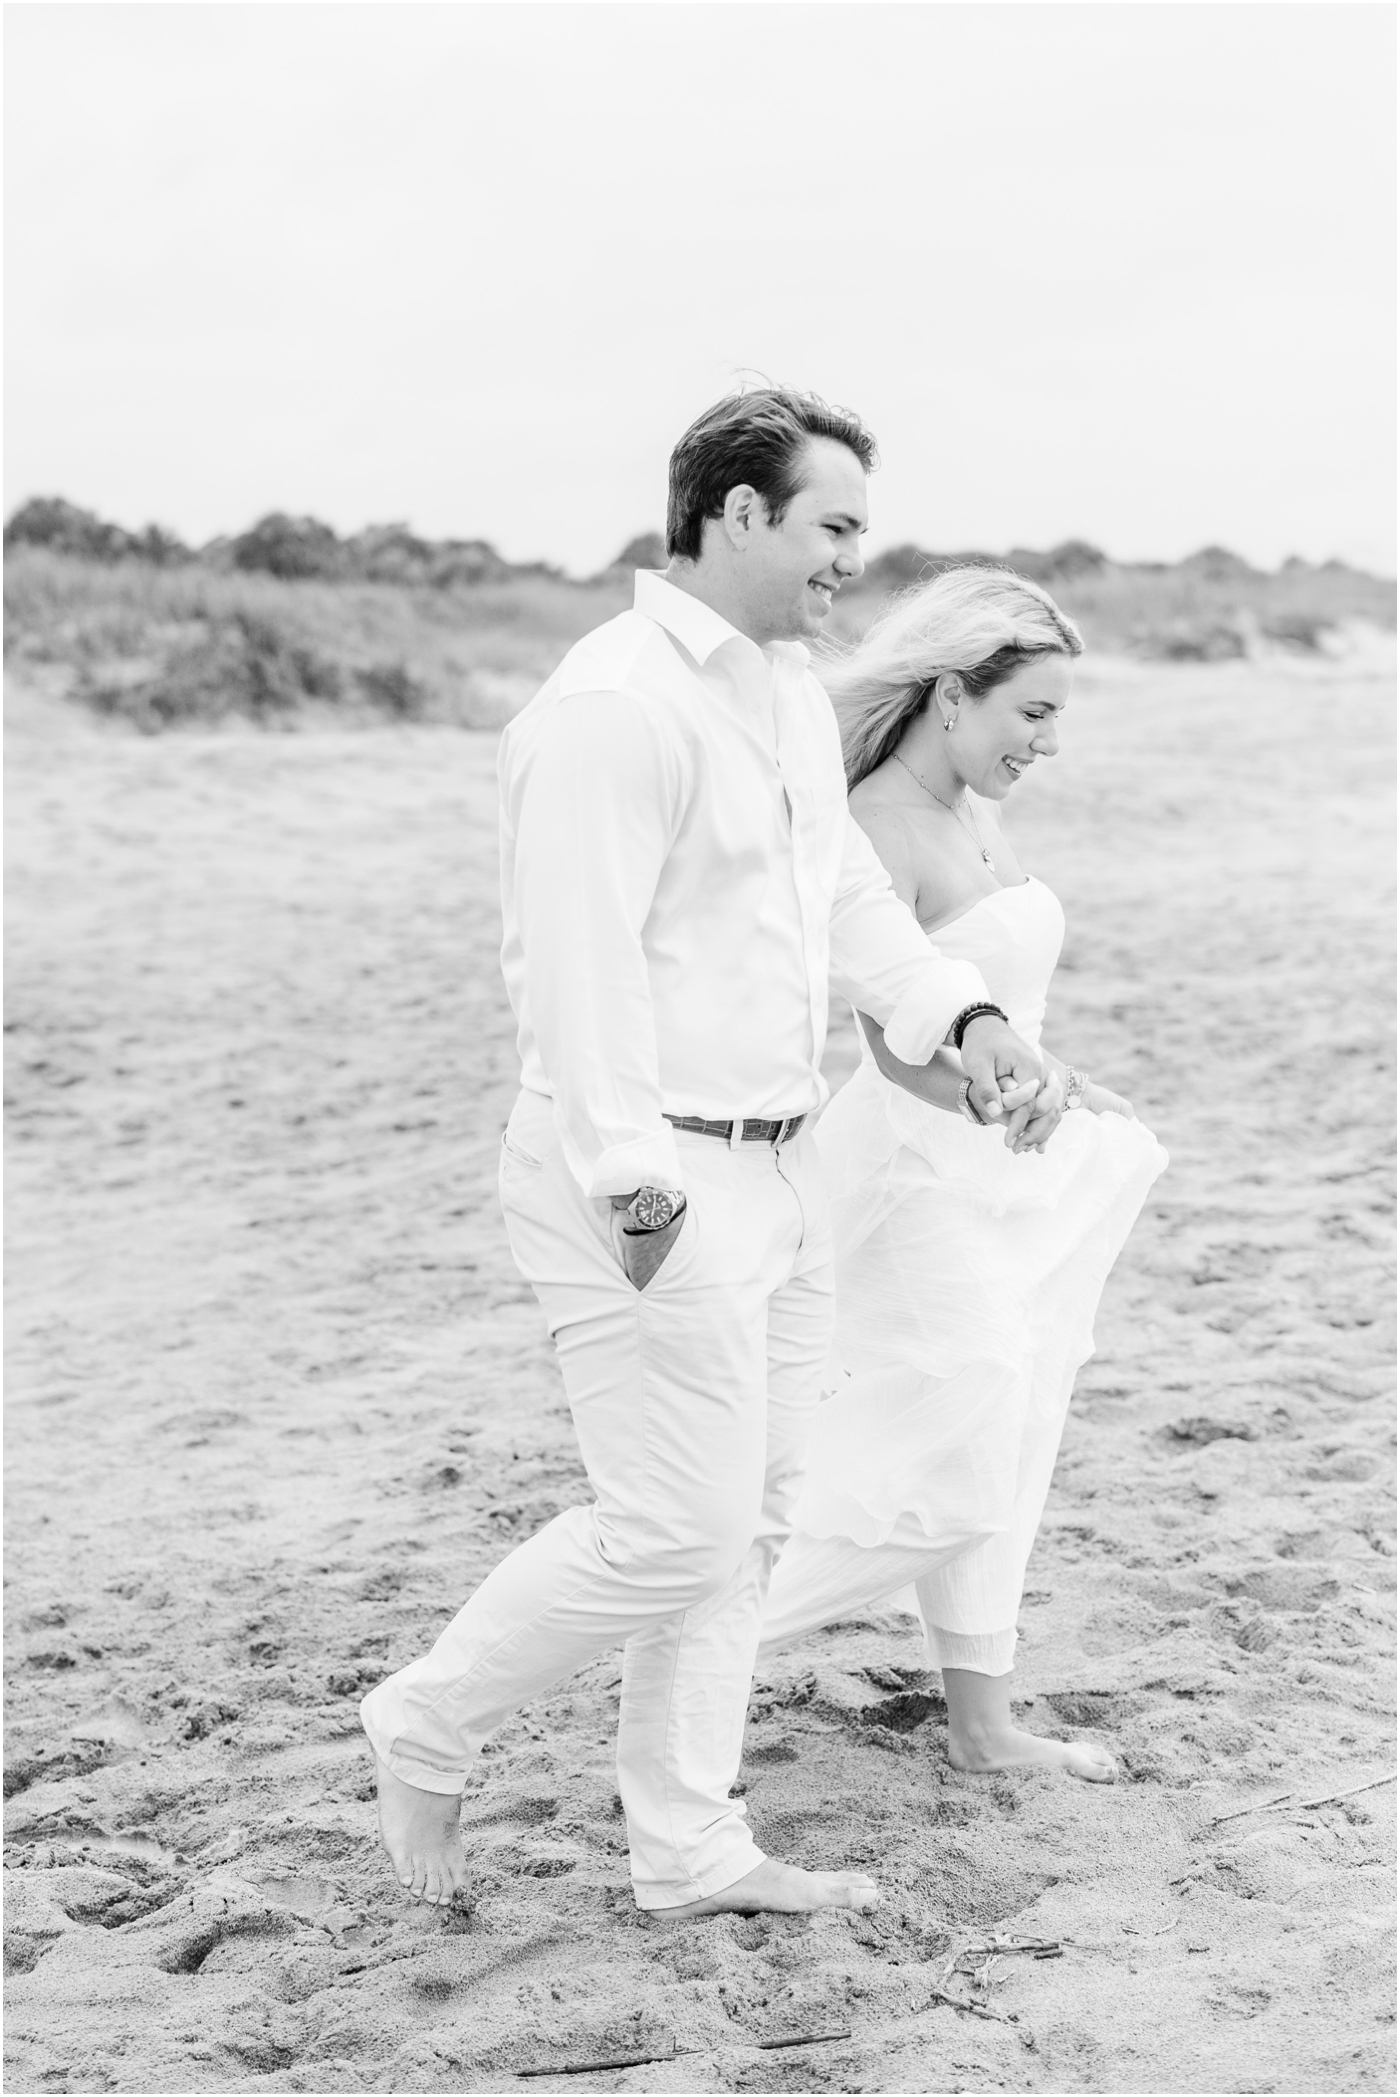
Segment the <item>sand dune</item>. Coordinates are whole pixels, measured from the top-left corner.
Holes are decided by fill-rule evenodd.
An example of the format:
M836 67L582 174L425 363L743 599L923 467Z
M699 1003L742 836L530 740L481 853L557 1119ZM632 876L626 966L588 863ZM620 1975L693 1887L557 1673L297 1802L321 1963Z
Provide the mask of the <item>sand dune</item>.
M406 1909L376 1852L357 1692L420 1648L502 1549L585 1492L553 1364L496 1216L493 1161L516 1073L497 964L492 738L435 729L135 738L19 692L10 742L10 1680L7 1803L8 2088L16 2091L509 2090L520 2067L679 2047L685 2058L542 2086L647 2090L1353 2091L1393 2088L1390 1924L1395 1786L1307 1806L1393 1769L1388 960L1392 687L1385 664L1087 665L1057 765L1020 788L1011 818L1028 863L1062 893L1072 927L1046 1038L1131 1095L1173 1154L1109 1290L1031 1574L1019 1675L1031 1723L1114 1742L1126 1775L1110 1790L1034 1772L972 1779L947 1766L939 1689L906 1618L862 1619L809 1639L755 1686L743 1777L759 1840L802 1862L865 1861L888 1891L874 1916L660 1926L632 1909L611 1762L619 1659L612 1654L521 1715L492 1743L465 1798L474 1897L449 1918ZM998 1932L1060 1941L1059 1957L975 1950ZM763 2050L764 2039L849 2031L808 2049Z

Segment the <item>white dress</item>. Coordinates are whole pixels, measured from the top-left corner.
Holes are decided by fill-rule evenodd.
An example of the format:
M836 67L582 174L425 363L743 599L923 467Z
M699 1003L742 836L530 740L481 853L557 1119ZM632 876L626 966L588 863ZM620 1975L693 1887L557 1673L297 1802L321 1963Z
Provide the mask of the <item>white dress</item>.
M1093 1351L1093 1319L1108 1273L1168 1155L1140 1122L1082 1110L1065 1116L1043 1154L1010 1154L1000 1134L920 1101L883 1078L863 1042L862 1065L824 1113L816 1133L832 1204L838 1270L833 1390L820 1407L793 1536L775 1568L764 1626L765 1652L833 1619L890 1599L912 1582L932 1662L996 1675L1011 1670L1024 1573L1042 1513L1076 1373ZM974 962L1021 1038L1037 1044L1065 924L1054 892L1034 879L992 893L933 935L942 954Z

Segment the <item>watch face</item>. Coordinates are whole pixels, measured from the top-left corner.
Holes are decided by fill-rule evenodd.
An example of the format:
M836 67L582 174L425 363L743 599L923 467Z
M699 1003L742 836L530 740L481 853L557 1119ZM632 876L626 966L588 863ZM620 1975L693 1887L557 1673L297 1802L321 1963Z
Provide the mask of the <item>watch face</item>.
M645 1188L640 1190L632 1206L638 1227L651 1230L664 1228L671 1220L675 1209L674 1197L664 1190Z

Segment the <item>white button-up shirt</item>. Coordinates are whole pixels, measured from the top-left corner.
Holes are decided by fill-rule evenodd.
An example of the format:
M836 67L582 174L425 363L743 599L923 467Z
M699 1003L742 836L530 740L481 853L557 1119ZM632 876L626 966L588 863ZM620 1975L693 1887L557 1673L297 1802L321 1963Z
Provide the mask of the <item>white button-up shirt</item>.
M915 1065L927 1061L961 1008L988 995L978 971L932 949L849 811L835 715L800 643L757 646L706 605L652 573L638 572L634 607L583 638L503 735L499 760L504 977L517 1022L523 1086L549 1097L567 1164L590 1197L684 1183L667 1115L779 1118L816 1110L828 1095L820 1070L831 986L881 1023L893 1054Z

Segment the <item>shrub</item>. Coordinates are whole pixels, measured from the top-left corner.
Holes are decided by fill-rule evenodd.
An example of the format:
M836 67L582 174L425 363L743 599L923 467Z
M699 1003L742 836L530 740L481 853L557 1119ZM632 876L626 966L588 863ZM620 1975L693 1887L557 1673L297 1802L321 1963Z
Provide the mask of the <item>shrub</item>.
M376 664L355 673L356 681L365 699L376 711L401 720L421 719L430 712L431 696L426 686L413 676L402 662Z
M244 571L261 571L284 579L333 578L348 572L341 544L332 528L311 517L294 517L281 513L271 513L259 520L249 531L233 539L229 548L233 566Z
M174 535L155 525L149 525L140 533L134 535L59 497L36 497L19 508L4 528L5 549L21 546L42 547L84 559L109 563L133 557L160 566L193 559L190 550Z
M193 722L214 722L237 715L265 725L293 717L309 700L336 701L345 687L340 667L311 648L293 642L271 621L238 611L227 620L198 630L192 637L176 643L156 667L137 666L133 675L103 678L88 671L79 678L76 695L103 714L124 719L146 732Z
M647 570L664 569L668 564L665 537L660 531L649 531L635 537L628 542L611 565L614 571L620 570L634 572L639 568Z

